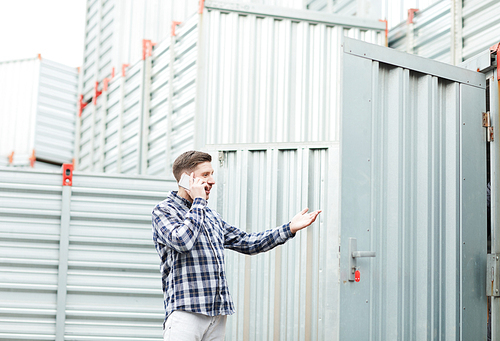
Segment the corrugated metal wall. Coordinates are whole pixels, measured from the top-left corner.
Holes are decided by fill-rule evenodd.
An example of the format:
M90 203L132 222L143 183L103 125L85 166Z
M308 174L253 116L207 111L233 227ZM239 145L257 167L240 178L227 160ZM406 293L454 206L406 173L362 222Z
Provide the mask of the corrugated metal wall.
M112 78L106 91L84 109L79 124L77 156L77 169L115 173L169 175L173 160L183 151L211 143L246 142L278 142L335 140L336 116L329 113L338 111L338 98L340 91L335 80L338 76L340 39L345 35L380 44L384 42L384 24L377 21L343 18L335 15L249 4L244 6L206 1L204 15L196 14L175 29L176 35L156 45L151 54L127 69L125 90L119 90L120 78ZM98 82L98 90L103 89L103 82ZM248 40L255 42L250 45L242 43ZM198 27L201 19L203 23L203 30Z
M142 39L148 39L158 42L168 38L170 34L172 21L184 21L195 13L198 7L198 0L176 1L157 1L151 0L138 2L131 0L87 0L87 11L83 70L81 83L82 87L81 93L87 98L91 96L95 82L100 82L105 78L110 76L114 67L117 74L124 64L130 64L142 57Z
M341 154L342 158L341 241L340 339L369 339L377 340L412 339L418 340L427 339L455 340L461 336L465 340L485 340L487 311L485 289L486 243L486 147L481 113L485 108L485 75L414 57L349 40L345 44ZM347 246L349 237L358 238L358 251L376 251L376 258L359 258L357 262L361 273L361 283L346 281L350 271ZM367 321L367 327L360 329L358 321ZM361 77L366 77L362 85L357 80Z
M16 170L0 170L0 310L0 338L12 340L20 339L31 340L55 340L55 318L56 314L59 255L59 239L61 223L62 176L58 174L22 171Z
M416 12L413 24L408 24L404 22L389 32L389 47L410 53L448 63L451 61L451 34L450 30L451 16L451 1L439 1L423 11Z
M239 12L223 11L224 5L218 5L219 9L211 9L208 4L203 23L208 23L203 33L206 48L203 60L206 72L200 87L207 90L200 115L204 120L206 144L255 143L329 141L338 141L338 115L341 90L338 86L341 42L343 35L378 44L385 44L384 23L378 23L378 28L365 26L361 20L356 18L348 19L334 15L318 14L292 11L276 13L264 8L257 8ZM292 16L304 13L301 20Z
M125 340L160 340L164 314L158 258L151 239L151 211L155 204L164 199L167 191L177 188L175 181L139 177L86 175L82 173L73 174L73 187L62 186L62 173L9 170L0 170L0 288L0 310L2 314L0 321L0 338L12 340L102 340L107 338Z
M172 22L185 22L195 14L199 7L199 0L185 0L181 1L165 0L160 1L156 0L139 1L129 0L87 0L87 8L85 38L84 59L81 82L82 88L81 92L86 98L91 96L95 82L100 81L111 75L113 67L117 73L122 65L132 63L140 58L142 53L142 39L148 39L158 43L170 37ZM304 9L304 5L302 0L287 1L283 0L253 0L249 3L277 6L287 8Z
M399 50L457 65L488 48L500 40L498 33L500 26L500 21L496 15L500 9L500 2L493 0L484 1L480 0L454 1L442 0L429 7L416 13L412 24L403 22L389 32L389 46Z
M150 91L146 94L150 101L149 112L149 124L145 170L146 174L169 174L173 160L184 151L193 147L196 103L196 87L199 28L199 16L195 15L177 29L175 36L159 44L154 50L152 62Z
M101 88L102 93L96 100L83 109L77 130L79 146L74 154L78 162L78 169L84 171L132 174L139 174L142 139L142 126L144 75L145 63L142 59L133 65L124 69L124 73L110 80L107 90ZM98 87L104 87L103 83Z
M348 16L353 16L387 20L389 29L393 27L407 18L408 10L414 8L425 9L440 0L307 0L307 9L328 12Z
M226 264L229 287L238 313L228 319L226 340L327 340L337 327L332 323L336 318L337 311L338 265L336 261L338 246L338 175L334 165L338 163L338 145L288 145L277 145L221 147L213 151L215 173L217 177L217 195L211 199L211 203L216 202L216 209L227 222L249 232L257 232L286 223L297 213L307 206L310 210L323 209L319 219L306 230L299 232L293 240L269 252L254 256L245 256L232 251L226 251ZM223 154L222 162L217 163L219 153Z
M75 125L78 72L76 68L70 67L38 57L32 59L4 62L0 62L0 90L3 95L0 107L0 157L6 162L12 155L11 165L22 166L30 166L29 158L60 164L72 161L75 142Z
M258 231L285 222L302 207L324 210L320 222L299 233L294 240L268 253L250 257L227 251L228 280L238 313L228 320L227 338L257 340L360 340L431 339L454 340L462 334L466 340L486 336L486 298L484 291L486 248L486 200L486 164L481 113L484 109L485 80L483 75L346 38L343 51L342 138L332 145L252 144L210 146L216 165L218 190L211 200L226 221L248 231ZM358 261L361 277L360 283L349 282L348 237L358 238L358 250L376 251L376 258Z

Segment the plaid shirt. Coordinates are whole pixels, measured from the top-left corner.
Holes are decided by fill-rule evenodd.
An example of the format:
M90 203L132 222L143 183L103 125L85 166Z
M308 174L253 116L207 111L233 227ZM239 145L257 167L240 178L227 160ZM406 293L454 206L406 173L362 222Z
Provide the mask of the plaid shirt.
M274 229L259 233L247 233L230 225L222 220L219 214L207 207L207 201L201 198L196 198L192 204L188 201L178 196L176 192L171 192L166 199L155 207L152 214L153 240L161 261L162 284L164 295L164 303L166 314L165 321L174 310L183 310L211 316L222 315L230 315L235 312L233 302L228 290L225 271L224 248L228 248L246 254L255 254L269 250L293 237L288 224Z

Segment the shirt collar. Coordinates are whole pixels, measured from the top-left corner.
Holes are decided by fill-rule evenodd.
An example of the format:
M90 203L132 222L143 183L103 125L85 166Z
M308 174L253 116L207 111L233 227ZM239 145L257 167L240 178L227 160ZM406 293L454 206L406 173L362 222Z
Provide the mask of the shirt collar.
M170 191L170 196L173 201L181 206L183 206L187 207L188 211L191 208L192 204L191 202L183 198L178 195L178 191L172 191L171 193Z

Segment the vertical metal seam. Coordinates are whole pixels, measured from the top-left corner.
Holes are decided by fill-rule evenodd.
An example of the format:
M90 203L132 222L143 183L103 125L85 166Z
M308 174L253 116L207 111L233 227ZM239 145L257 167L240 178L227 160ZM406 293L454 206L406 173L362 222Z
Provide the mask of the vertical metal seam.
M148 174L148 152L150 125L149 127L150 119L150 109L151 87L151 78L152 60L152 56L146 56L146 58L143 62L143 80L142 99L142 103L141 110L142 108L141 121L142 127L141 131L141 135L139 140L140 145L139 147L140 151L139 160L140 168L138 174ZM151 50L153 49L153 46L150 46Z
M120 91L119 108L117 120L118 120L117 142L116 165L117 173L122 173L122 158L123 152L122 148L123 140L123 131L124 119L125 97L125 93L126 77L122 72L120 83L121 81L120 87Z
M71 197L72 186L62 186L62 195L61 222L60 235L59 258L58 276L56 316L56 341L63 341L65 332L66 308L67 288L68 266L69 240L70 217Z
M165 130L166 139L165 143L166 143L166 168L167 173L173 160L171 160L172 156L172 144L171 140L172 130L173 101L174 93L174 88L173 84L175 76L175 52L176 36L172 35L170 39L169 54L170 52L169 71L169 79L168 84L169 88L168 97L168 109L166 115L166 132Z
M99 157L98 172L104 172L105 150L106 123L107 119L108 99L108 91L103 91L101 98L102 98L101 111L101 121L100 138L100 142L99 149L100 147Z

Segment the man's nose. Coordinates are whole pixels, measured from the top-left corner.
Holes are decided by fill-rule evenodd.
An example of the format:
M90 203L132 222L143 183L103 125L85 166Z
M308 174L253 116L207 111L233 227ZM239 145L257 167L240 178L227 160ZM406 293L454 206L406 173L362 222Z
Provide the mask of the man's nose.
M214 175L210 175L208 178L207 182L212 185L216 184L215 183L215 180L213 176Z

